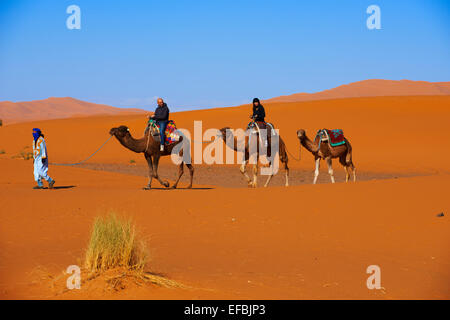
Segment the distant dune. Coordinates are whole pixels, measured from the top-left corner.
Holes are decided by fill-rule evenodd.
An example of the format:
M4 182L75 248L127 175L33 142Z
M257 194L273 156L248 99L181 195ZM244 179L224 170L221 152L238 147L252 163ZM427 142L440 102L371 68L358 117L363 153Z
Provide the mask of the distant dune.
M299 93L281 96L265 100L267 102L296 102L316 100L361 97L392 96L409 96L432 95L450 95L450 82L430 82L422 81L400 80L401 81L372 79L352 83L344 85L331 89L315 93Z
M333 99L365 97L394 96L450 96L450 82L435 82L400 80L401 81L372 79L352 83L315 93L300 93L272 98L264 101L269 103L290 102L296 102ZM101 115L110 115L144 113L146 110L130 108L124 109L101 104L91 103L67 97L65 98L49 98L44 100L40 100L25 102L12 102L8 101L0 102L0 119L2 119L4 124L42 120L59 119L82 116Z
M40 120L67 118L77 116L102 115L115 115L125 113L134 113L145 112L144 110L138 109L124 109L101 104L90 103L68 97L64 98L49 98L44 100L40 100L25 102L18 102L16 103L8 101L0 102L0 119L3 119L4 124Z

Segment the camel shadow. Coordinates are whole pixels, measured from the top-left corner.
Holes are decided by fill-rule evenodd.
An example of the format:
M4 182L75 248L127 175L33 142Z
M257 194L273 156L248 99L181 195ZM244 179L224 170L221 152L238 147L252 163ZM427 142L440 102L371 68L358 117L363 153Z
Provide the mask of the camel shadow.
M150 189L145 189L145 187L141 189L145 191L158 190L165 190L169 191L178 190L211 190L216 188L208 187L194 187L190 188L182 187L177 187L176 189L161 187L153 187Z

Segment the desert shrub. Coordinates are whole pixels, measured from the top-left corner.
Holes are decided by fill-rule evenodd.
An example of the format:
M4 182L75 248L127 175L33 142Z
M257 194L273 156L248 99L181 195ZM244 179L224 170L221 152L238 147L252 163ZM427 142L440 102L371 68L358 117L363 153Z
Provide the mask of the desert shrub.
M130 164L136 164L136 161L133 159L131 159L130 162Z
M31 152L23 150L24 151L21 151L17 154L12 156L13 159L20 158L25 159L23 160L28 160L33 159L33 152Z
M85 257L85 267L88 271L93 272L103 271L119 267L140 272L144 270L148 257L147 249L144 241L137 236L135 225L129 220L120 219L113 213L105 217L98 217L95 221L92 230Z
M0 155L7 153L4 151L6 150L1 149L0 151Z
M33 159L33 152L29 152L23 151L20 153L21 157L25 160L28 160Z

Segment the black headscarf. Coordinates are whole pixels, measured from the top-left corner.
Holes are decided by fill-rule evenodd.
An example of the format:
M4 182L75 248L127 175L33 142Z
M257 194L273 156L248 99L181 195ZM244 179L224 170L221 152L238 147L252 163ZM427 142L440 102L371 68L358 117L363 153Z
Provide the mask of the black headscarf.
M253 113L255 111L256 107L255 106L255 102L258 102L259 106L262 106L259 99L258 98L254 98L253 101L253 106L252 104L253 108Z

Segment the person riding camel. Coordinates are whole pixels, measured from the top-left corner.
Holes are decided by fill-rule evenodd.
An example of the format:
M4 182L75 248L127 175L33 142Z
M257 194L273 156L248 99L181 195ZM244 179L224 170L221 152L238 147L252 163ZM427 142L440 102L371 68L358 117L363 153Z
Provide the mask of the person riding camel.
M48 163L47 150L44 138L44 136L39 128L33 128L33 147L34 169L34 177L37 184L33 189L42 189L44 188L42 180L43 177L48 183L51 190L56 182L48 175Z
M250 117L256 124L258 126L259 130L267 130L265 119L266 113L265 115L265 110L263 106L258 98L254 98L253 101L253 113ZM267 134L266 134L261 137L261 138L264 143L264 144L267 148L268 141L267 140Z
M260 122L265 123L265 116L266 116L264 107L263 106L258 98L254 98L253 101L253 114L249 117L252 119L256 122Z
M163 100L162 98L158 98L157 101L158 106L156 107L154 114L149 117L157 122L155 123L159 126L160 134L160 152L164 151L165 137L165 133L167 125L169 118L169 113L170 113L169 109L167 105Z

